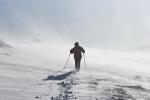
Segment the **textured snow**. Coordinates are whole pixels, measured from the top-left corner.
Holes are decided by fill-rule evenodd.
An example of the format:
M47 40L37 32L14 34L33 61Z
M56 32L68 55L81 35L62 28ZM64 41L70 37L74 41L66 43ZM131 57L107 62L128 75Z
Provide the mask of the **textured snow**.
M38 42L28 43L22 43L10 41L4 41L0 43L9 44L8 48L0 47L0 100L150 100L150 52L146 51L120 51L116 51L101 49L95 49L85 48L86 50L85 58L86 58L87 69L85 71L83 59L81 66L81 72L74 72L74 63L73 56L70 57L66 70L58 71L65 66L64 65L69 54L69 49L73 46L69 44L61 45L63 44L46 44Z

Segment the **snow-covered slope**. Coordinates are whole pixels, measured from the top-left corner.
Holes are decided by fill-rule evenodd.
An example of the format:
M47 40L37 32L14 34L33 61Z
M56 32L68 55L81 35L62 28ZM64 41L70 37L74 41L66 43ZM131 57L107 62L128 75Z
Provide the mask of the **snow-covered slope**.
M9 41L7 43L12 48L1 48L0 51L0 100L150 100L150 56L150 52L135 52L115 51L99 49L94 49L86 48L85 60L86 60L87 69L85 71L83 59L82 61L81 71L77 73L74 70L74 63L73 56L70 57L69 61L65 70L59 71L62 67L63 68L69 54L69 50L72 46L69 44L61 45L38 43L25 43Z

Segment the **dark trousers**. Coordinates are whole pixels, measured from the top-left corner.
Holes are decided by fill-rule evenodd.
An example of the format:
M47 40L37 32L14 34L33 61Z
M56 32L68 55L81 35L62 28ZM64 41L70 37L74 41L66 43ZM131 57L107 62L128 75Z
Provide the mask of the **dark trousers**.
M75 61L75 67L76 71L80 71L80 66L81 58L83 57L74 57Z

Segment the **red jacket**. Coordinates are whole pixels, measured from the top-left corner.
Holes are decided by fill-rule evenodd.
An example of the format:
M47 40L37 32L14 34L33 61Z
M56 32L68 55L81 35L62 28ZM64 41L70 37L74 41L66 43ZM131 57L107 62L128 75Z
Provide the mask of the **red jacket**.
M74 57L77 58L81 58L82 57L81 52L84 53L85 53L85 51L82 47L78 46L76 46L70 50L70 53L73 54L74 52Z

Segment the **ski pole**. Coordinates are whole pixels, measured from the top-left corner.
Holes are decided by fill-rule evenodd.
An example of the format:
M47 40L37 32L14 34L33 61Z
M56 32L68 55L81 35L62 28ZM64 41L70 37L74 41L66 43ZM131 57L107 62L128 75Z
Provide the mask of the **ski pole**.
M55 72L58 73L56 72L61 72L62 70L66 68L68 62L71 54L69 54L69 55L66 62L64 67L61 69Z
M85 68L86 70L86 67L85 56L83 52L84 60Z
M68 58L63 69L65 69L67 66L67 64L69 60L71 54L69 54Z

